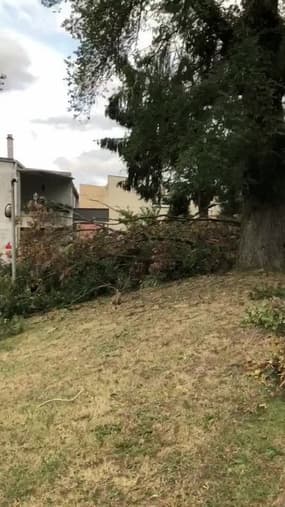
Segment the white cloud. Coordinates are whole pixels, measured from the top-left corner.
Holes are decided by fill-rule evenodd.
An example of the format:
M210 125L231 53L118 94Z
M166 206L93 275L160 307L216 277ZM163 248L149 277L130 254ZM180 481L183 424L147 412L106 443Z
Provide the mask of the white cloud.
M29 33L34 32L42 33L43 37L51 33L66 33L62 27L63 21L69 16L70 10L70 4L65 2L58 7L49 9L43 6L41 0L1 0L0 7L0 15L6 24L12 22L13 27L18 26L22 33Z
M89 151L83 152L77 157L70 159L64 157L60 157L55 160L55 162L59 169L67 171L72 171L73 175L75 178L76 183L102 184L102 185L106 183L108 175L124 175L126 174L124 166L116 154L109 151L110 150L94 149Z
M3 88L4 93L13 90L22 90L26 88L34 82L35 78L30 70L31 63L27 52L16 39L4 33L0 34L0 74L4 74L6 77Z
M26 90L13 89L8 93L0 93L0 139L3 139L7 132L13 133L16 139L16 149L15 153L18 159L27 165L50 164L56 155L51 159L48 155L53 152L49 147L49 136L41 140L39 147L35 142L31 133L35 131L35 127L30 121L35 116L44 117L50 114L55 114L66 112L67 102L66 88L63 79L65 72L64 62L60 54L43 44L34 41L29 37L21 35L21 46L30 63L29 71L31 75L37 78ZM15 31L2 32L2 37L8 40L17 40L18 36ZM38 141L46 132L41 133L38 129ZM0 154L3 155L3 151L0 146Z
M119 128L116 123L99 112L94 112L91 119L87 120L77 119L70 115L53 116L46 118L37 118L32 120L32 123L39 125L49 125L61 130L62 129L69 129L82 131L98 129L103 131L107 131L109 132L116 128Z
M104 103L100 101L95 109L90 122L79 124L68 110L68 95L64 57L72 51L69 38L60 26L69 9L68 3L64 5L62 12L53 15L51 9L44 8L39 0L0 0L0 59L4 51L13 51L10 65L22 55L18 67L14 64L13 71L14 86L10 86L9 93L0 93L0 156L6 156L6 134L13 133L15 140L15 157L26 166L50 169L62 168L73 171L77 182L103 183L109 173L120 174L124 166L116 155L104 150L97 149L94 140L104 137L122 136L122 131L114 122L104 117ZM13 41L8 48L1 41Z

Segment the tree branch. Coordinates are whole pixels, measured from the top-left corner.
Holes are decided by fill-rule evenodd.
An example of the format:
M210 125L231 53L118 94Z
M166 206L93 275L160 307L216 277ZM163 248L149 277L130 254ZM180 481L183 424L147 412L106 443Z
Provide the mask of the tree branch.
M215 32L217 37L227 46L232 36L233 32L232 28L229 23L225 18L219 5L218 5L216 0L190 0L192 9L193 9L201 21L202 21L210 28Z

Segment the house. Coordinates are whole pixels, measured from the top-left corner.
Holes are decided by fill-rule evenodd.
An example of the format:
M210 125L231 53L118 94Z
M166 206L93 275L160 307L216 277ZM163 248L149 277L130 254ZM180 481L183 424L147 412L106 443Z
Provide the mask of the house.
M16 242L19 243L22 230L29 226L30 222L29 218L28 203L33 199L43 199L47 204L51 203L60 211L56 214L58 226L73 226L73 209L77 207L79 195L73 183L72 173L47 170L27 168L14 158L13 136L7 135L7 157L0 157L0 250L1 254L5 253L7 246L11 246L12 240L11 206L12 198L12 185L14 189L16 224Z
M143 200L135 191L126 191L118 184L125 180L125 177L119 176L109 175L106 186L81 184L79 192L79 209L75 210L76 214L76 221L82 223L91 224L95 222L102 225L109 223L110 227L115 228L121 228L122 224L117 223L120 216L120 210L129 210L136 214L140 213L141 209L147 207L151 208L152 204Z
M89 185L85 184L80 185L79 196L79 209L75 210L75 220L80 226L81 232L84 229L90 231L95 227L94 223L103 225L108 224L113 228L122 228L124 225L117 223L120 216L120 210L129 210L135 214L139 214L142 208L151 208L153 203L144 201L134 190L130 191L126 191L118 184L126 179L121 176L117 176L109 175L106 186ZM214 218L219 214L219 207L213 204L209 211L209 217ZM198 212L198 208L191 201L190 208L190 215L197 216ZM168 207L164 205L161 210L161 214L164 215L167 213Z

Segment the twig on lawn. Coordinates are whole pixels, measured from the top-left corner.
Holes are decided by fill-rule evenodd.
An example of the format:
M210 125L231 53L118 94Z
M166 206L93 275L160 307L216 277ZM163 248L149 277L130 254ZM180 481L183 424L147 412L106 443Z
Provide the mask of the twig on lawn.
M83 389L81 389L74 397L70 398L55 398L47 400L39 405L38 408L40 408L47 404L54 402L72 402L76 400L83 392Z

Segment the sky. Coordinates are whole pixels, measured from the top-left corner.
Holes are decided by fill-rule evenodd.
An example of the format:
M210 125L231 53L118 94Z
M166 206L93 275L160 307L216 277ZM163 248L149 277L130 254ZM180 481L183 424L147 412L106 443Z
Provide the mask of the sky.
M68 14L68 4L64 3L61 9L48 9L41 5L41 0L0 0L0 72L7 76L0 94L0 156L6 156L6 136L11 133L14 137L14 148L15 158L27 167L72 171L76 183L105 184L108 174L125 175L125 168L117 156L109 151L100 149L95 140L103 137L122 136L122 130L112 121L105 117L103 99L98 101L89 122L76 121L68 108L68 91L67 87L65 58L73 53L76 44L60 25Z

